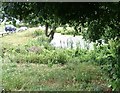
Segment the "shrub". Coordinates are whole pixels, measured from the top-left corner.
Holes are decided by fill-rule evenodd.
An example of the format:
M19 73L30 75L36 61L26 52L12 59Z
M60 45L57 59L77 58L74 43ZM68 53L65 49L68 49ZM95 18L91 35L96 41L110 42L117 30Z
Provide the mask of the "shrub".
M44 34L42 30L35 30L33 34L35 36L39 36Z
M120 72L120 41L118 40L113 40L113 39L109 41L108 44L109 45L105 45L96 47L94 51L93 51L95 59L94 59L102 68L108 75L110 79L109 78L110 84L110 85L113 89L114 90L120 90L120 85L119 87L120 83L120 75L119 70Z
M109 65L107 69L109 70L107 70L109 75L111 79L111 85L115 91L116 90L119 91L120 89L120 85L119 87L120 83L120 72L119 74L120 68L120 41L118 40L110 40L109 43L109 47L108 45L109 49L108 52L109 50L109 54L107 54L108 65Z

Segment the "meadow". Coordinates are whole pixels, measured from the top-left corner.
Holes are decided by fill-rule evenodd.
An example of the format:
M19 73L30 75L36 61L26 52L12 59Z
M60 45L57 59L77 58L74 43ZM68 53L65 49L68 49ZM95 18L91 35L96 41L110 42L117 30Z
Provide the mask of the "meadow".
M95 46L95 50L90 50L90 51L83 49L68 49L56 48L50 45L49 43L49 39L44 35L44 31L41 30L37 28L29 28L29 29L25 31L12 34L0 38L0 41L2 46L0 55L2 59L2 88L8 91L107 91L111 90L109 80L111 79L108 77L107 70L106 71L103 69L107 69L109 65L107 65L109 59L107 59L107 54L110 50L107 45L98 47Z

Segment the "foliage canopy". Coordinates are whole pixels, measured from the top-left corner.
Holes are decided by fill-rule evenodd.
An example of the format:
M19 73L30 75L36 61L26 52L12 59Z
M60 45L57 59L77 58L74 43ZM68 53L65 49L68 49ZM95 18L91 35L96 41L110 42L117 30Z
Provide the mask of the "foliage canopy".
M55 26L57 27L61 25L69 24L70 26L74 26L75 30L77 31L81 31L81 26L86 27L88 27L88 30L81 33L85 34L85 38L88 39L90 39L92 41L98 40L100 38L108 39L113 38L117 37L115 36L120 36L120 30L119 32L120 26L120 4L119 2L110 3L94 2L85 2L87 3L79 2L81 3L76 2L72 3L68 2L67 3L63 2L52 3L48 2L34 2L30 3L22 2L16 2L12 3L3 3L3 9L5 12L4 16L14 17L18 19L22 20L31 24L36 24L40 23L44 25L44 24L49 23L47 24L51 27ZM105 38L106 37L108 38Z

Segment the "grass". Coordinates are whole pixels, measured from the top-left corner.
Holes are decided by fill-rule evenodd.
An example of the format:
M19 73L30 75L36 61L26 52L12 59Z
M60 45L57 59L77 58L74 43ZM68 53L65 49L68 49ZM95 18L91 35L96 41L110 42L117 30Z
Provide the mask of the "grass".
M7 49L3 51L5 51L5 53L1 56L5 56L2 63L2 83L5 90L20 91L24 91L22 90L29 91L79 91L104 91L109 89L108 87L107 76L101 71L100 66L95 65L93 61L95 60L90 61L86 55L88 55L84 53L86 52L80 51L79 56L75 57L74 54L75 51L73 50L55 49L51 47L50 46L46 41L47 39L43 36L45 35L39 36L37 36L37 34L41 35L43 33L40 33L34 31L38 29L36 28L31 28L26 31L13 34L0 38L0 40L2 43L3 48ZM43 51L39 53L26 51L25 46L31 47L33 46L42 47ZM28 61L27 63L26 60L22 60L20 59L25 59L26 56ZM13 60L11 62L9 58L10 56ZM21 60L21 62L17 63L18 60ZM38 62L42 60L42 64ZM63 62L66 64L58 64L61 63ZM54 63L57 61L59 63ZM51 60L52 61L54 62L52 64ZM17 48L17 53L16 51ZM38 57L41 56L40 58Z
M58 27L56 30L56 32L61 33L63 35L75 35L73 34L77 35L81 35L81 31L80 33L79 30L77 34L73 27L66 26L66 28L62 27Z
M73 35L75 31L72 27L66 27L66 29L65 29L62 27L58 27L56 30L56 32L60 33L64 35Z
M0 26L0 32L3 32L4 30L4 25L2 23Z
M72 63L67 65L62 66L57 64L50 67L46 65L42 64L35 64L31 63L27 64L8 63L4 63L3 66L3 86L8 90L13 90L13 91L17 90L34 91L38 90L39 91L49 91L47 90L56 91L63 91L61 90L68 91L91 91L89 90L96 91L105 90L106 85L106 81L102 78L104 77L99 67L89 63L79 63L79 65L73 65Z
M5 43L14 45L18 45L27 43L29 40L34 39L32 35L37 28L31 28L27 30L28 31L18 32L13 34L7 35L9 36L5 36L1 38L0 39L1 43Z

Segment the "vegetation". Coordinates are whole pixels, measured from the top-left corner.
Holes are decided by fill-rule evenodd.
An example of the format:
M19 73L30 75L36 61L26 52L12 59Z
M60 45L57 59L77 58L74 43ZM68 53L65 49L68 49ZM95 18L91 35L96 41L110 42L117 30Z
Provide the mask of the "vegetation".
M30 90L51 90L55 91L56 90L60 90L89 91L106 91L111 90L109 81L111 80L108 76L112 74L106 75L107 71L113 71L112 66L111 68L112 64L109 61L109 56L111 55L114 57L117 57L114 55L112 55L114 53L111 53L114 46L114 45L109 46L107 45L99 47L96 47L95 50L88 51L86 50L77 49L73 50L69 49L66 50L52 47L49 43L49 39L45 37L43 32L40 30L37 30L33 31L29 31L18 33L11 35L11 40L18 38L19 34L23 34L20 36L27 37L32 38L27 41L28 42L23 42L21 37L21 44L19 43L13 44L9 42L7 38L10 38L10 36L3 37L2 40L2 51L1 56L3 59L3 74L2 78L3 82L3 85L6 90ZM104 73L102 69L106 69ZM112 44L112 40L110 43ZM11 77L13 78L8 78Z
M48 38L44 37L44 33L40 30L36 30L34 31L29 31L18 33L16 33L11 35L11 39L10 36L3 37L1 40L2 46L2 51L1 56L3 59L3 67L2 65L3 71L2 80L3 86L8 92L9 90L14 91L22 90L29 91L37 91L35 90L42 91L48 90L55 91L66 91L95 91L102 91L111 90L108 86L108 80L107 82L108 76L101 70L100 65L97 65L98 61L96 61L98 57L93 55L93 52L96 53L98 52L82 50L78 49L74 50L68 49L66 50L62 49L54 48L48 44ZM19 43L13 44L9 42L7 38L9 38L12 40L19 38L20 33L22 37L21 40L21 44ZM30 39L26 42L23 42L22 39L24 36L25 38L27 34ZM103 54L102 52L101 55ZM100 60L102 59L101 57Z
M12 17L19 19L19 20L33 25L37 25L39 22L41 25L45 25L46 28L45 31L46 38L44 35L40 36L37 36L43 33L35 32L33 36L35 40L31 40L25 45L21 45L17 48L13 46L15 48L8 48L8 49L3 47L3 51L4 50L9 54L11 54L11 56L7 57L7 61L9 59L10 62L21 63L21 62L26 63L37 63L48 64L51 66L54 64L66 65L72 62L82 64L88 62L89 64L89 62L93 65L94 63L99 67L108 75L109 87L111 87L113 91L114 90L120 90L119 83L120 85L120 73L119 75L120 67L120 30L119 32L120 26L120 20L119 16L120 10L120 4L119 2L109 3L102 3L98 2L94 3L62 3L64 2L56 3L47 3L49 2L39 3L36 2L32 3L20 3L18 2L14 3L3 3L2 11L3 17L7 16L10 19L15 23L15 21ZM48 39L52 40L57 27L62 26L66 27L66 24L74 28L75 33L72 34L75 34L79 32L80 32L80 34L84 36L85 39L89 39L89 41L94 41L94 42L100 38L105 40L107 44L102 46L103 45L96 46L95 44L95 50L90 51L78 49L74 50L68 50L56 49L49 45L49 41ZM5 57L4 52L1 56L6 59L7 53ZM51 32L48 31L48 28L51 28ZM87 28L87 30L82 30L82 28ZM68 30L67 33L69 33Z
M110 32L112 34L110 38L113 38L117 36L117 35L119 36L119 15L120 9L119 2L109 3L91 2L93 3L63 3L65 2L57 3L52 3L46 2L40 3L42 2L36 3L38 2L32 3L23 3L18 2L14 3L5 3L1 4L3 5L4 16L14 17L18 19L22 20L30 24L35 24L37 25L39 23L45 25L46 25L46 36L48 36L49 35L47 31L49 26L52 30L54 30L61 25L64 25L69 24L69 25L74 27L75 31L77 32L81 31L81 27L88 27L88 28L87 32L83 32L84 34L87 33L85 36L86 38L91 40L94 41L102 37L106 33L106 29L109 28L111 31L111 28L114 32L114 33L108 30L107 33ZM107 39L109 39L108 37Z

